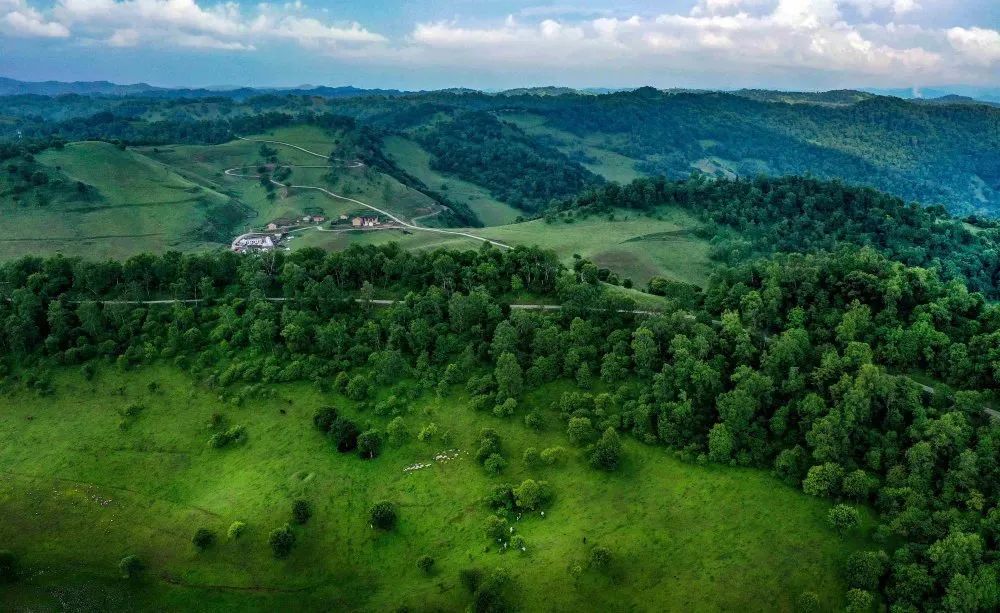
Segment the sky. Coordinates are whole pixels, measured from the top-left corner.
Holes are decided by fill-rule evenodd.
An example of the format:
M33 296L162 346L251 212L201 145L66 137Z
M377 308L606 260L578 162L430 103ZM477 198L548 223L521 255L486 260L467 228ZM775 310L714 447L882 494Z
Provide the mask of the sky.
M1000 88L1000 0L672 0L637 2L630 0L567 0L544 3L537 0L321 0L269 3L227 0L0 0L0 75L25 80L106 80L122 83L144 82L164 86L258 86L339 85L407 89L462 87L489 89L545 85L618 88L642 86L726 89L752 87L797 90L874 87L920 87L962 84Z

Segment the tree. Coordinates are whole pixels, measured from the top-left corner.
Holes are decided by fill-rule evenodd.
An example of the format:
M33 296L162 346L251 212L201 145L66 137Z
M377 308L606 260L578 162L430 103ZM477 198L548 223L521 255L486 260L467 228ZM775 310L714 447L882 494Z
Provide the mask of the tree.
M827 517L829 524L842 536L860 524L860 514L856 508L845 504L838 504L829 510Z
M394 505L390 502L386 501L380 501L373 505L369 510L369 521L371 526L378 529L387 531L392 529L396 525L397 517Z
M504 518L497 515L492 515L487 518L485 526L486 537L499 542L508 537L510 532L508 521Z
M276 558L285 558L289 556L296 542L296 537L290 526L286 523L281 527L273 530L269 533L268 542L272 550L273 554Z
M365 432L358 436L357 441L357 449L359 457L366 459L371 459L376 457L380 454L382 439L380 434L377 430L373 429Z
M540 465L542 461L540 454L537 448L533 447L527 447L523 453L522 460L528 468L534 468Z
M620 438L618 434L614 429L609 427L604 432L595 445L590 456L590 464L595 468L609 471L617 469L620 459L622 446Z
M734 443L733 436L725 423L718 423L714 425L709 433L708 439L709 459L715 462L729 462L732 458L734 447Z
M350 399L358 401L363 400L369 396L371 392L371 386L367 377L363 375L359 374L351 378L346 386L345 395Z
M329 430L328 435L335 445L338 451L343 453L352 451L357 448L359 435L360 435L358 427L352 422L342 417L338 417L332 424Z
M819 596L814 592L806 591L801 593L796 602L796 609L797 613L814 613L820 610L820 603Z
M523 375L521 367L513 353L508 352L500 355L497 360L497 364L494 370L494 377L496 381L498 390L497 397L502 400L520 395L523 389Z
M403 444L410 438L410 433L402 417L397 416L390 421L386 428L387 437L392 444L398 446Z
M495 476L501 474L506 467L507 463L503 456L498 453L493 453L488 456L484 462L483 465L487 473Z
M425 554L420 556L417 560L417 567L426 574L430 574L435 562L434 558L429 555Z
M845 573L848 583L851 587L868 590L873 590L877 589L886 568L888 560L885 553L881 551L859 551L851 554L847 559L845 566Z
M328 406L324 406L317 410L313 417L314 426L321 431L325 433L329 431L331 427L338 417L338 412L336 408Z
M197 529L192 539L192 542L199 551L203 551L215 543L216 537L214 531L203 527Z
M295 523L302 525L308 522L313 513L311 504L307 501L300 498L293 503L292 512L292 518Z
M567 435L573 444L579 446L583 445L591 441L595 434L590 418L584 417L571 417L568 423Z
M12 552L8 550L0 550L0 583L11 583L17 580L19 575L19 562L17 556Z
M814 496L827 497L836 495L839 491L840 485L844 475L844 469L838 464L832 462L828 462L823 464L814 466L809 469L806 477L802 484L804 492Z
M868 613L871 609L874 603L874 598L871 593L865 590L853 588L848 591L846 596L847 604L845 609L847 613Z
M532 479L525 479L520 485L512 490L517 507L526 510L535 510L548 503L551 497L551 490L546 481L538 482Z
M118 566L122 578L127 579L134 579L138 577L144 566L140 559L135 555L128 555L121 559Z

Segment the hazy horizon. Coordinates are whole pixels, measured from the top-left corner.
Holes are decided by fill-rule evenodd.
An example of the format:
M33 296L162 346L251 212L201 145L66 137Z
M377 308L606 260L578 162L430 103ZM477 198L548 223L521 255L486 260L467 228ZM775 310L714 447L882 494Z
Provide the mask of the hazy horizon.
M488 2L417 0L348 5L334 0L277 4L204 0L0 0L0 74L22 80L144 82L165 87L205 87L216 86L287 87L307 83L351 84L363 88L436 89L455 87L495 90L551 84L555 86L625 88L646 85L662 88L722 89L757 88L797 91L956 86L1000 87L1000 4L987 0L675 0L658 3L600 0L553 3L512 0Z

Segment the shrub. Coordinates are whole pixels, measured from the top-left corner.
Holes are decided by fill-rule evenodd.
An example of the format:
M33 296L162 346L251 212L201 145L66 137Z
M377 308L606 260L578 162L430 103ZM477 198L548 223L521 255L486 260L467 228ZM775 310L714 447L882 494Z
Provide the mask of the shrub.
M541 430L544 424L544 418L538 411L532 411L524 416L524 422L527 427L536 430Z
M118 567L122 577L126 579L133 579L137 577L143 569L144 566L140 559L135 555L128 555L121 559L118 565Z
M888 562L887 555L881 551L860 551L851 554L846 561L845 574L849 585L854 588L869 590L874 590L878 588L881 578L885 571Z
M227 531L227 535L228 539L233 540L237 539L245 532L246 528L246 524L241 521L234 521L230 526Z
M433 421L423 427L419 432L417 437L421 442L432 440L438 432L438 427Z
M246 428L241 425L235 425L226 431L214 434L209 440L209 445L214 448L220 449L234 443L240 443L246 440Z
M272 549L273 555L278 558L285 558L291 553L296 541L296 536L287 523L285 525L270 532L268 542Z
M515 506L515 502L513 488L510 484L499 484L492 488L486 498L487 505L494 510L504 509L509 510L513 510Z
M524 464L530 468L538 467L542 460L539 451L534 447L528 447L524 452L522 458Z
M12 552L8 550L0 550L0 583L10 583L16 581L19 575L19 562L17 556Z
M429 555L425 554L420 556L417 560L417 567L426 574L430 574L434 564L435 560Z
M493 410L494 415L501 418L513 416L516 410L517 405L517 401L513 398L508 397L502 404L496 406Z
M590 567L603 572L609 568L612 560L612 556L611 552L607 547L601 546L596 546L590 551L589 561Z
M560 465L565 463L568 453L566 449L560 446L553 447L544 449L541 453L541 458L544 463L551 466L554 465Z
M300 499L293 502L292 513L292 517L294 522L301 525L307 523L312 515L312 509L311 505L307 500Z
M196 530L196 531L192 538L192 542L198 550L203 551L215 543L216 537L215 533L211 530L203 527Z
M483 571L474 567L469 569L464 569L459 572L459 579L463 586L471 593L476 591L483 580Z
M359 457L366 459L371 459L377 457L381 451L382 439L380 434L377 430L373 429L365 432L358 436L357 441L357 449Z
M397 517L393 503L386 501L382 501L373 505L369 511L370 526L382 530L390 530L396 525Z

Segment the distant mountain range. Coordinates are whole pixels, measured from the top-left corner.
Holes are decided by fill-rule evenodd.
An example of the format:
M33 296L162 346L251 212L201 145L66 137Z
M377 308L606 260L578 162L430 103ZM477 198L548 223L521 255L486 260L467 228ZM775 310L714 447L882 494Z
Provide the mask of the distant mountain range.
M23 95L57 96L70 94L96 96L131 96L140 95L155 98L195 98L224 97L240 100L265 94L316 96L326 98L345 98L365 96L384 96L391 97L423 92L389 89L367 89L350 86L335 87L306 85L291 88L269 87L257 88L249 87L221 86L201 88L170 88L154 86L146 83L120 84L104 81L82 81L68 82L54 81L32 82L0 77L0 96ZM891 96L923 103L969 104L978 103L1000 105L1000 88L979 87L958 85L943 87L850 90L834 90L822 92L799 92L759 89L742 89L729 92L747 98L771 102L804 103L837 106L853 104L876 95ZM635 88L574 88L554 86L540 86L485 92L469 88L452 88L438 91L450 93L483 93L506 96L522 96L599 95L633 90ZM670 93L694 93L712 91L682 88L664 89Z

